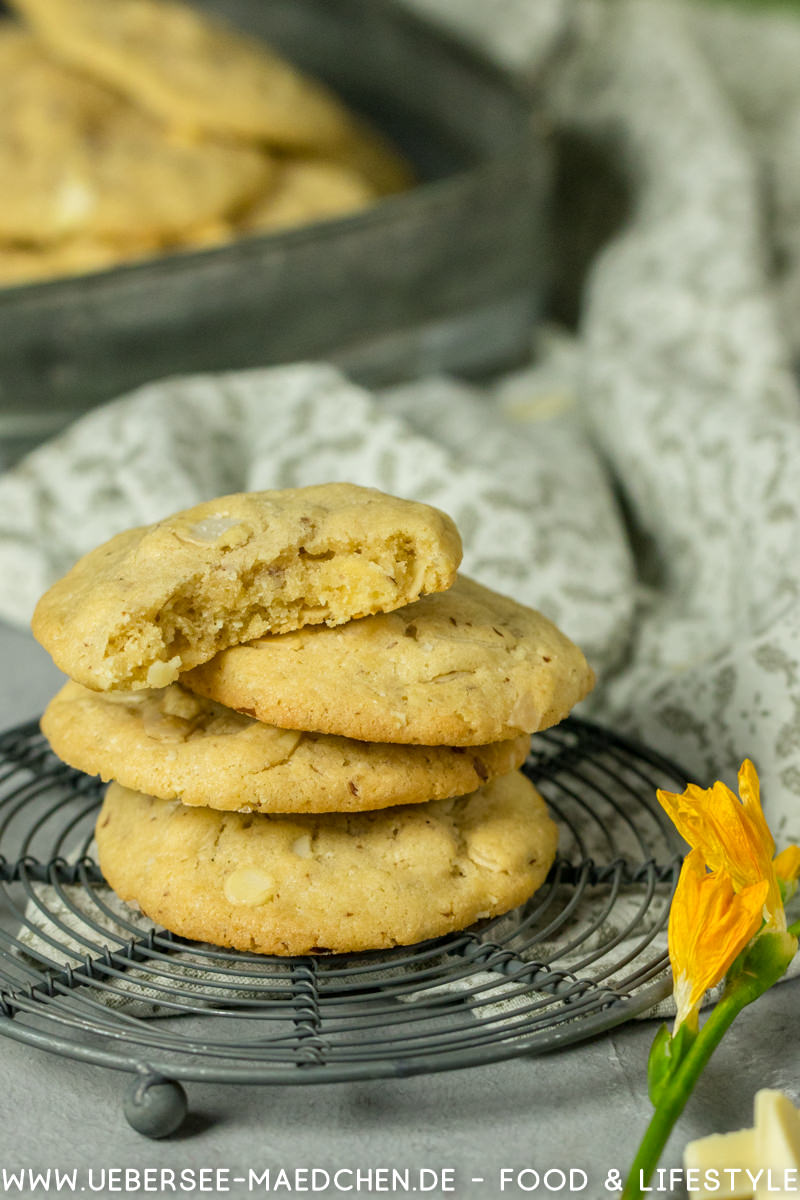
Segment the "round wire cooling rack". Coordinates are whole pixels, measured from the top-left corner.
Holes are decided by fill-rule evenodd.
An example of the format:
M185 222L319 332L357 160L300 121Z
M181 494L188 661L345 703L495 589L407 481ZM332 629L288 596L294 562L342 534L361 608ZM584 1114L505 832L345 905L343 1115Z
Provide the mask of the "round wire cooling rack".
M665 934L670 901L682 857L680 843L655 798L656 787L683 788L687 775L675 764L586 720L572 718L534 737L525 772L544 796L560 829L559 855L544 885L524 907L458 933L409 947L357 956L335 955L286 959L226 950L171 935L119 900L104 883L92 855L93 825L103 792L100 782L66 767L53 755L34 722L0 737L0 1033L76 1059L136 1073L124 1105L129 1122L142 1133L161 1137L181 1123L187 1101L179 1081L291 1084L400 1076L464 1067L554 1048L599 1033L649 1009L671 991Z

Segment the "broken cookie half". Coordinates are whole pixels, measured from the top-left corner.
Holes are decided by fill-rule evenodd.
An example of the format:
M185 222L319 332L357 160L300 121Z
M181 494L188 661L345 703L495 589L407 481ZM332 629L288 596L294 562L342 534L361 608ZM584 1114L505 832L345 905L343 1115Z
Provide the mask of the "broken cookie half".
M351 484L334 483L304 488L233 495L206 502L150 526L123 532L89 553L43 595L33 616L33 632L61 669L88 688L99 691L167 686L182 672L209 660L220 650L267 634L294 631L315 623L334 626L365 615L395 610L424 595L451 587L461 558L461 541L452 520L434 508Z

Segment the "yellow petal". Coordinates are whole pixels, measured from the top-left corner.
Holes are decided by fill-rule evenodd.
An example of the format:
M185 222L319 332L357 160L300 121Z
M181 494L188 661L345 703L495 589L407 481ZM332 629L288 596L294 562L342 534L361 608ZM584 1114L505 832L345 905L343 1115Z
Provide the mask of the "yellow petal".
M740 768L738 775L739 792L744 809L750 820L759 840L770 856L774 855L775 847L774 839L764 816L760 798L760 783L755 767L749 759L745 759Z
M773 866L778 877L788 882L795 880L800 874L800 846L791 843L774 859Z
M691 851L684 861L670 911L668 936L670 957L675 981L676 1026L693 1017L706 991L722 979L738 955L761 927L763 906L770 886L765 878L737 893L728 873L723 870L707 873L703 853L699 849Z
M764 817L760 801L758 776L752 762L745 760L739 771L740 800L723 782L717 781L709 790L690 784L682 795L660 791L657 797L690 847L700 850L708 867L714 872L723 870L729 874L735 891L739 892L763 880L768 883L764 914L775 927L785 927L783 908L772 859L774 852L774 840Z

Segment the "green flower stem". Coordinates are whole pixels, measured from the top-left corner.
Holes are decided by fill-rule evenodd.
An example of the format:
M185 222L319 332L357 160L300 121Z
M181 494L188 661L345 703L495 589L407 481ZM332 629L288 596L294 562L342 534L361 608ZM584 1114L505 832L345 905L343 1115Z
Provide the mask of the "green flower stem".
M670 1134L686 1103L696 1082L723 1036L737 1015L752 1000L742 990L740 994L735 993L720 1000L704 1024L691 1048L655 1110L632 1164L621 1200L639 1200L644 1194L643 1188L651 1179Z
M743 953L732 969L722 996L702 1026L657 1104L633 1162L620 1200L640 1200L657 1165L670 1134L685 1106L696 1082L723 1036L741 1010L754 1001L783 975L797 948L797 939L790 934L769 932L761 934Z

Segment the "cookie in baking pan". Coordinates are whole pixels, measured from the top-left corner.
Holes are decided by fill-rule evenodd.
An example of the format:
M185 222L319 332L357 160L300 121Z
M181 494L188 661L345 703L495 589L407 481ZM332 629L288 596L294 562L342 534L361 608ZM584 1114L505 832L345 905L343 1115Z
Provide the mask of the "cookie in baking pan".
M195 132L262 141L275 146L306 149L326 147L342 139L351 122L345 108L322 84L308 78L262 43L215 22L190 5L169 0L12 0L13 6L28 22L55 55L122 93L169 125Z
M124 241L106 241L85 236L69 238L51 245L28 245L0 244L0 287L46 280L56 277L76 275L110 268L123 263L130 263L158 252L158 244L143 239Z
M336 624L367 614L403 606L422 594L451 586L462 553L459 534L449 517L429 506L343 482L304 488L237 494L205 502L152 525L122 532L85 556L39 600L32 623L34 634L64 672L93 690L166 686L186 669L206 661L222 648L272 632L282 632L317 623Z
M289 813L368 810L465 794L524 763L529 747L528 736L471 748L407 746L361 742L335 736L277 729L189 692L176 682L161 690L100 694L70 680L50 702L42 718L42 728L56 754L73 767L154 796L222 810Z
M111 784L97 822L96 836L99 864L107 881L123 900L137 903L148 917L181 936L244 950L277 955L359 951L409 944L448 933L523 904L543 882L557 850L557 830L540 795L523 775L514 771L463 797L365 813L306 816L224 813L158 799Z
M332 629L308 629L231 648L183 676L184 685L225 705L284 728L312 730L372 741L442 745L480 745L538 731L559 722L592 687L595 678L581 651L543 615L460 575L450 590L426 597L395 612L372 616Z
M162 238L213 219L243 205L264 189L272 171L270 159L256 148L213 140L181 137L164 129L158 122L103 86L48 58L31 35L8 22L0 23L0 174L4 182L0 195L0 236L4 241L48 246L70 236L85 235L97 239Z
M351 114L349 127L341 139L333 146L326 148L325 153L332 161L365 179L378 196L384 196L403 191L413 186L417 181L414 171L409 161L372 125Z
M243 232L261 233L281 230L312 222L346 215L367 207L379 197L364 177L347 167L323 158L294 157L277 160L275 174L265 191L239 216L238 227Z

